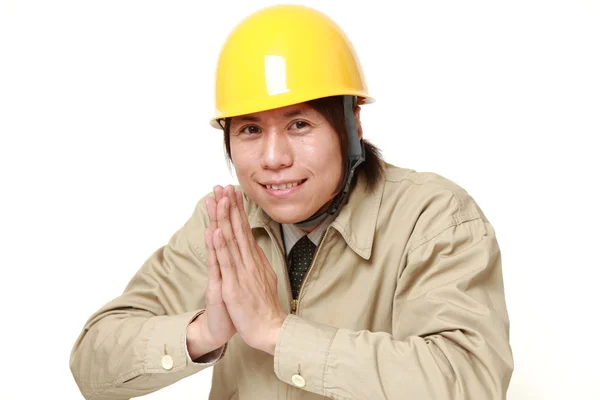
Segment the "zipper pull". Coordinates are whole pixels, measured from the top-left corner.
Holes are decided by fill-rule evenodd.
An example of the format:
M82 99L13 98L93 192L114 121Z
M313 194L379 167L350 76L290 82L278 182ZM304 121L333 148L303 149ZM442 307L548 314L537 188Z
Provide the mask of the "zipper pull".
M295 299L291 301L291 310L292 314L295 314L296 312L297 306L297 302L299 302Z

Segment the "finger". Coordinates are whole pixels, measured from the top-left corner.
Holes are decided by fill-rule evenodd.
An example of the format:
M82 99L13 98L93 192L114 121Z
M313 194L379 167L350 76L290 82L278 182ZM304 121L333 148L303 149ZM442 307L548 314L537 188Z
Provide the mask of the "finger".
M214 198L208 197L205 202L209 219L209 227L211 230L215 230L218 226L217 221L217 200L216 202Z
M205 229L205 243L207 252L208 266L208 276L209 282L219 282L221 279L221 274L216 253L215 247L213 241L213 236L214 230L210 229Z
M219 186L221 185L217 185L213 188L214 196L214 197L217 203L222 198L223 194L223 187Z
M223 193L223 189L220 185L216 185L213 189L214 195L214 199L209 197L207 198L206 203L209 219L209 226L212 230L216 229L218 225L217 222L217 213L216 208L219 201L222 197Z
M243 262L235 235L234 235L230 219L230 204L228 196L224 196L219 202L217 206L217 214L218 230L220 231L226 246L229 251L229 257L233 267L243 268Z
M257 262L262 260L256 250L256 242L254 237L252 233L252 229L249 223L248 217L243 207L243 193L240 191L236 191L235 194L236 202L239 206L237 207L239 214L244 235L247 239L248 243L248 247L251 251L252 255Z
M212 237L220 271L223 279L227 280L230 278L237 278L237 271L234 265L232 265L232 260L228 246L225 238L221 229L219 228L213 232L213 237Z
M230 202L230 219L233 233L236 239L241 256L245 260L250 260L250 257L253 257L251 242L248 236L252 233L246 230L246 226L250 226L248 224L244 225L244 218L247 220L246 214L243 208L243 202L240 202L235 190L231 185L225 188L225 194ZM258 262L258 259L253 260Z

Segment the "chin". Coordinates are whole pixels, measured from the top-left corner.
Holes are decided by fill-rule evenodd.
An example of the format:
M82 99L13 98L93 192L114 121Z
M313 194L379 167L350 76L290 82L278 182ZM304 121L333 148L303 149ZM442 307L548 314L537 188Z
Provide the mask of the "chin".
M298 207L290 206L285 206L283 207L263 207L263 210L275 221L282 224L292 224L300 222L310 217L314 213L303 213L299 212Z

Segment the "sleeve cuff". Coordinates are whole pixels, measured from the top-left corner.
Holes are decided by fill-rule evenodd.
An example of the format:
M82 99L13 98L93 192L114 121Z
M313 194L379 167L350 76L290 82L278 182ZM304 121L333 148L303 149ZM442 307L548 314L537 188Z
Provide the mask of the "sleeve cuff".
M227 344L204 355L192 360L187 347L187 325L186 328L185 341L186 345L185 346L188 363L205 364L210 364L215 363L221 359L225 352ZM194 315L194 317L189 321L188 325L192 323L197 317L204 313L204 308Z
M179 371L188 367L200 369L206 368L207 364L214 363L223 356L226 345L200 358L201 362L195 362L191 360L188 353L186 341L187 327L196 317L204 312L204 310L198 310L175 316L163 316L157 317L149 340L147 344L145 360L145 367L146 373L163 373ZM207 355L212 355L212 357L205 359Z
M333 340L337 332L337 328L305 320L293 315L288 315L279 333L274 356L274 372L280 380L294 386L319 394L323 395L323 381L328 357Z
M193 360L192 361L190 357L188 352L188 361L198 364L211 364L215 363L221 359L224 354L227 347L227 343L225 345Z

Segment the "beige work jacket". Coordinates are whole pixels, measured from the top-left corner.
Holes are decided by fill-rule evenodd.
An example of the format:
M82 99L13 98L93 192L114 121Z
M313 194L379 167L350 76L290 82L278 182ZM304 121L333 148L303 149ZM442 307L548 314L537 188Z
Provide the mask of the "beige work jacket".
M200 200L192 216L164 247L157 250L144 264L121 295L92 315L75 343L69 364L80 390L87 399L125 399L150 393L209 367L214 367L210 399L370 399L467 399L482 400L505 399L513 368L501 267L501 256L494 230L469 193L442 176L385 165L385 179L371 192L366 192L364 182L359 181L347 203L327 229L302 286L297 304L293 305L279 226L246 197L245 207L255 236L278 276L278 291L281 308L289 313L280 332L274 356L247 346L236 334L211 363L194 363L187 357L185 337L188 323L203 310L207 278L204 233L208 220L204 199Z

